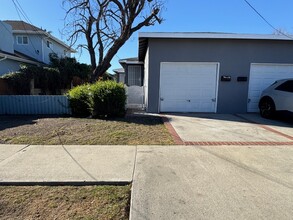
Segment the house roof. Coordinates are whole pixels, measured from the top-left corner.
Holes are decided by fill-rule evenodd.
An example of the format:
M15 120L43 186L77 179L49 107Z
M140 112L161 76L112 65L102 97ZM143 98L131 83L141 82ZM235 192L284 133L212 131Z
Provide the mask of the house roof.
M202 32L143 32L139 33L139 60L143 60L146 52L148 43L148 39L152 38L161 39L223 39L238 40L236 39L243 40L268 40L289 41L293 41L293 35L287 35L265 34L246 34L224 33Z
M43 64L26 56L19 55L21 54L17 52L14 54L5 52L5 51L0 50L0 55L1 59L8 59L17 61L30 64L38 65Z
M121 65L126 64L141 64L144 62L139 61L138 57L134 57L130 58L120 59L119 62Z
M56 42L64 47L70 51L70 52L74 53L77 52L70 47L63 42L57 38L55 37L45 30L37 27L33 25L27 23L23 21L11 20L4 20L4 22L10 25L11 25L13 33L20 34L35 34L44 35L48 37L52 40Z
M114 72L117 74L124 74L125 72L124 68L121 68L117 69L113 69L113 73Z
M40 31L42 32L45 31L33 25L27 23L23 21L9 20L4 20L4 22L10 25L11 25L13 31L14 30L18 30L35 31Z

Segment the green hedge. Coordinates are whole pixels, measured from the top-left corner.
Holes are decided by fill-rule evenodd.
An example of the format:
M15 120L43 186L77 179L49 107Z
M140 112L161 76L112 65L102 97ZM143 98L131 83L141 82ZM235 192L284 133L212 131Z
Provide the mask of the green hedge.
M68 92L69 101L72 112L73 115L79 117L86 117L91 115L92 113L92 97L91 88L89 84L85 84L85 85L78 86L72 89Z
M125 114L125 106L126 98L125 89L123 85L113 81L98 81L98 82L92 85L93 99L93 116L96 117L106 116L107 117L124 116Z
M120 117L125 115L125 110L126 96L125 89L123 84L112 81L99 81L94 84L90 85L89 84L76 87L69 91L68 95L72 112L74 116L84 117L88 116L99 117Z

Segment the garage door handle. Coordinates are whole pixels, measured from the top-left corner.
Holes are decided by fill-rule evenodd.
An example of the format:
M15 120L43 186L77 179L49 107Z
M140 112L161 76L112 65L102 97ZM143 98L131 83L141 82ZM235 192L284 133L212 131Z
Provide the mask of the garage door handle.
M160 101L164 101L164 98L160 98Z
M212 102L216 102L216 98L210 99L212 100Z
M191 100L187 100L187 102L191 102Z

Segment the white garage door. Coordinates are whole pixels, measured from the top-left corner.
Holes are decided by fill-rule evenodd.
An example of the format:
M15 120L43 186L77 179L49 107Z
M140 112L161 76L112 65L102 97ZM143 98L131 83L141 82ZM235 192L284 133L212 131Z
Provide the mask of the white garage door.
M258 106L258 104L262 91L273 83L277 80L283 79L286 78L292 78L293 76L293 64L251 64L248 97L248 102L247 111L250 112L257 112L259 111Z
M219 67L218 63L213 63L174 62L170 63L161 63L160 78L160 112L216 112L217 100L216 101L218 82L218 71Z

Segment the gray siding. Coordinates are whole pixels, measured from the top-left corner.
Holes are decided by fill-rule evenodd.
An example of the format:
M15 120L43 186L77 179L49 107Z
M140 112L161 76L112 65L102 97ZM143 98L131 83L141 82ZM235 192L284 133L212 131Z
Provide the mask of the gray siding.
M42 54L43 50L42 45L41 35L20 34L19 34L15 34L14 37L14 48L15 50L20 52L41 62L43 62L43 58ZM17 40L17 36L27 36L28 38L28 43L27 45L23 44L18 44Z
M20 62L14 60L6 59L1 61L0 62L0 76L10 72L18 71L20 68Z
M293 63L293 42L287 41L265 40L231 40L223 39L219 40L211 39L149 39L149 61L148 98L148 112L158 112L159 89L160 71L160 62L220 62L220 68L219 79L223 76L227 75L232 76L231 82L223 82L219 81L218 100L218 104L217 113L245 113L247 110L247 102L250 65L252 63ZM248 82L237 82L237 76L248 77Z
M70 57L70 53L69 53L67 48L64 47L58 43L49 39L50 42L52 42L52 48L48 48L47 45L47 38L45 38L43 39L44 51L43 49L44 57L44 61L42 62L48 63L46 64L50 63L50 61L49 57L50 53L55 53L59 56L57 57L66 57L64 56ZM66 54L65 52L66 50Z
M70 57L70 52L68 52L68 49L58 43L54 41L49 38L42 35L37 35L27 34L29 35L21 34L15 34L14 37L14 44L15 50L20 52L41 62L48 64L50 63L49 54L51 53L55 53L60 57L66 57L64 56ZM28 36L30 42L26 45L19 45L17 42L17 36ZM52 48L47 47L47 40L48 40L53 43L52 44ZM64 54L65 50L67 52Z
M1 21L0 22L0 31L1 35L0 44L0 50L10 53L14 53L13 42L12 30L11 26Z

